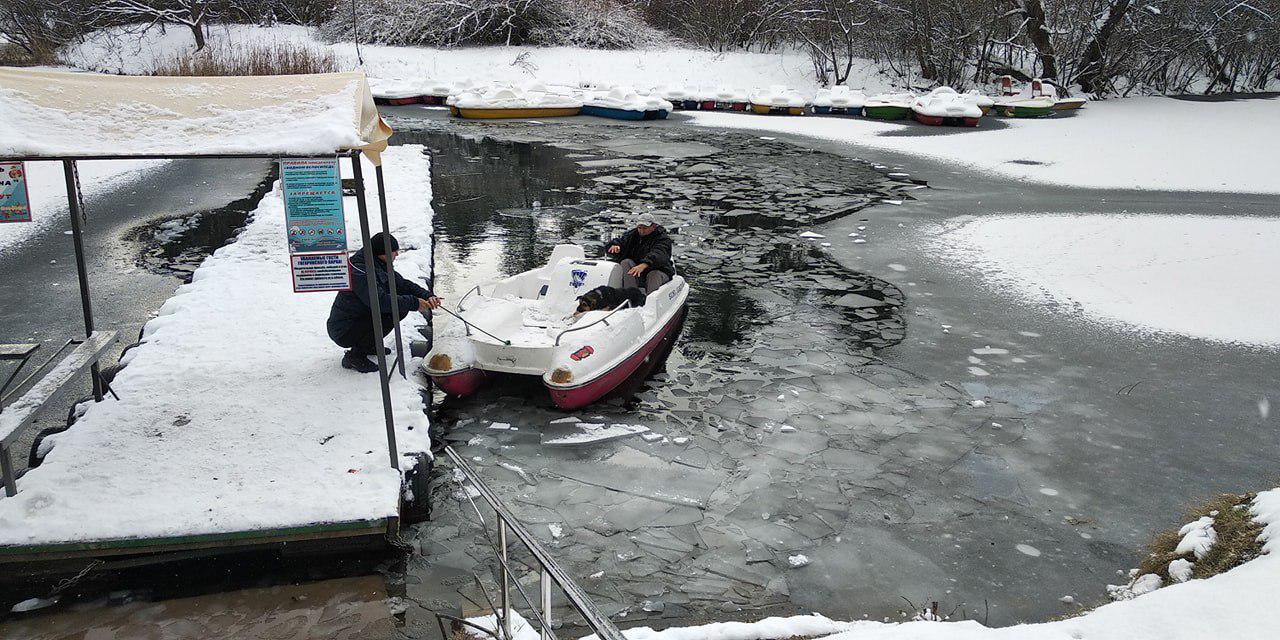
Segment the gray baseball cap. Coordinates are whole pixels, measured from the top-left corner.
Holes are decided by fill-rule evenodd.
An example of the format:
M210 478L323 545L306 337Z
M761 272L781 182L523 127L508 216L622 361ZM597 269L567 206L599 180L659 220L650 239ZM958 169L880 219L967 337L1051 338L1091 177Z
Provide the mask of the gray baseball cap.
M645 211L635 216L635 224L638 226L643 225L647 226L656 224L656 218L653 212Z

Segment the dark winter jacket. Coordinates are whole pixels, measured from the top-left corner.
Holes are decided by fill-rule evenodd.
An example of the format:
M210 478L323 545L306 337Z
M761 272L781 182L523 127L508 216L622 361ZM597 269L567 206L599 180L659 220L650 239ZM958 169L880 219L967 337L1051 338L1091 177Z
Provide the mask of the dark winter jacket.
M611 240L606 244L606 255L616 261L631 259L638 263L647 263L649 267L674 277L675 270L672 258L672 240L663 226L659 226L650 233L643 236L635 229L631 229L619 237ZM616 254L607 253L608 246L618 245L622 250Z
M371 306L366 281L366 263L363 251L356 251L349 258L352 277L352 290L340 292L335 297L327 324L328 333L335 339L345 334L355 319L369 319ZM419 298L425 299L431 297L431 291L395 273L395 279L398 307L401 314L417 310ZM375 266L374 272L381 311L384 316L391 314L391 302L386 264L382 260L374 258Z

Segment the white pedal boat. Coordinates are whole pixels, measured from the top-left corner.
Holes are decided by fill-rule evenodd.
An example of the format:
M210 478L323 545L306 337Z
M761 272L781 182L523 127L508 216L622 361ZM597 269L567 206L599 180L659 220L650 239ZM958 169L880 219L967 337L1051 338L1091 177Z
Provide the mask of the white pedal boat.
M601 285L621 286L623 271L621 265L605 258L587 259L581 245L556 245L546 266L495 281L475 286L457 302L456 312L466 323L439 314L433 347L421 367L444 392L467 397L484 385L494 372L540 376L558 407L569 410L583 407L603 397L643 367L646 371L665 358L685 318L688 287L684 279L678 275L660 289L648 294L644 307L591 311L576 318L577 297Z

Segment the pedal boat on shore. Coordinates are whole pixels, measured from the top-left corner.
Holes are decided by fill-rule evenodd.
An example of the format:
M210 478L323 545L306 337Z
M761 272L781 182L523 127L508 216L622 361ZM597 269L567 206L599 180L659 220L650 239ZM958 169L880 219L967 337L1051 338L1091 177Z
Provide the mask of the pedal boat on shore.
M666 118L674 106L671 102L655 95L642 94L629 87L615 87L606 91L595 91L584 103L581 114L623 120L654 120Z
M915 119L922 124L937 126L945 125L977 127L984 112L975 101L947 86L934 88L930 93L916 98L912 103L912 109Z
M446 103L452 116L470 119L532 118L557 117L577 115L581 110L583 103L580 95L567 92L554 91L538 82L527 85L508 85L498 84L470 89L449 97Z
M864 102L862 113L864 117L882 120L896 120L909 117L912 113L911 103L915 98L914 94L906 93L884 94L868 97Z
M445 392L459 397L474 394L498 373L540 376L556 407L570 411L598 401L643 367L650 369L666 357L684 322L689 287L680 275L647 296L645 306L632 309L627 303L614 310L591 311L574 318L578 296L601 285L621 286L623 271L621 265L608 259L587 259L581 245L556 245L547 265L500 280L475 286L457 302L456 313L470 324L444 321L421 368Z

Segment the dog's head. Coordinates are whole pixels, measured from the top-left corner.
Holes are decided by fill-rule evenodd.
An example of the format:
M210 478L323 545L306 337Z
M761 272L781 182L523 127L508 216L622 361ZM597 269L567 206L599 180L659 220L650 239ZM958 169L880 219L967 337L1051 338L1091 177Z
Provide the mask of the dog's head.
M591 290L577 298L578 302L577 311L579 315L590 311L602 309L603 305L603 298L600 290Z

